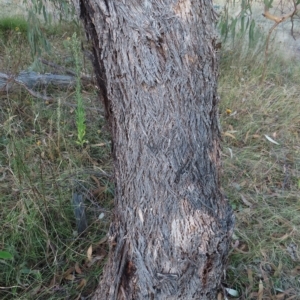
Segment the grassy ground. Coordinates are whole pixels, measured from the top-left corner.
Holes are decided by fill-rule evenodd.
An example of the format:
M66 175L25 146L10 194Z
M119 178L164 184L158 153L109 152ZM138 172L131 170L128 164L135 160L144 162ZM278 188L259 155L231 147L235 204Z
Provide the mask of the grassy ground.
M74 89L60 91L50 87L45 92L54 96L54 102L50 104L40 99L34 98L19 87L12 93L1 92L0 123L0 229L0 250L10 253L14 259L0 260L0 299L75 299L79 296L89 296L96 286L107 251L103 238L107 230L112 197L112 187L109 177L111 167L110 160L110 147L109 137L105 129L104 119L94 85L87 85L82 93L86 109L86 131L85 138L89 142L81 146L77 143L76 106L77 102ZM45 66L33 65L27 40L14 26L12 30L4 32L7 38L1 41L0 54L0 71L13 74L30 67L42 72L58 72ZM70 44L72 33L79 30L75 27L68 25L63 28L47 28L46 32L52 43L51 55L44 53L45 57L53 62L76 70ZM85 199L88 227L84 234L78 235L72 200L75 193L82 194ZM91 73L90 63L86 61L83 67L86 73Z
M49 87L45 92L54 96L55 101L51 104L35 98L20 88L11 93L1 92L0 125L0 249L12 255L12 259L0 259L0 299L78 299L89 296L96 286L107 252L104 236L108 227L109 213L113 196L113 188L109 176L111 172L110 145L100 104L93 85L86 85L82 93L86 109L86 143L82 146L77 143L76 106L76 94L74 89L60 90ZM222 51L219 88L221 99L220 112L223 136L223 189L236 214L236 226L229 263L224 285L239 292L238 299L300 299L300 266L298 249L300 238L299 196L300 184L300 95L299 61L285 60L279 54L270 57L265 79L261 84L262 64L263 58L261 52L244 55L237 43L234 48ZM56 71L40 65L33 65L26 37L12 26L0 42L0 72L16 73L29 67L42 72ZM50 54L43 54L47 59L67 68L76 69L70 45L71 37L74 31L81 32L77 27L66 26L44 29L53 46ZM83 234L79 234L72 200L75 193L84 195L88 227ZM83 69L88 75L92 71L88 60L83 60Z
M280 53L270 55L266 79L261 83L263 52L259 51L246 55L241 54L240 48L236 44L235 51L229 50L222 53L219 89L222 101L220 106L223 135L223 188L235 211L236 217L236 227L227 274L228 287L239 290L240 299L300 299L299 266L300 216L299 218L300 202L299 194L300 188L300 78L300 65L298 60L284 59Z

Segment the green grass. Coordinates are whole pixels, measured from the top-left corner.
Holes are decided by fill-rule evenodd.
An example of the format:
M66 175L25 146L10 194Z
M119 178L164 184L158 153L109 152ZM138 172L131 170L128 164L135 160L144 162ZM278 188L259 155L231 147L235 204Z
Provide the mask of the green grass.
M52 95L58 101L48 104L41 99L35 99L21 89L17 89L13 92L1 94L0 121L0 202L1 206L0 217L0 251L6 251L12 255L12 259L0 259L0 299L74 299L80 295L84 297L90 295L97 285L107 251L106 243L101 242L107 231L110 216L109 212L113 196L112 185L107 174L111 173L109 136L103 129L105 125L103 116L99 110L99 103L95 90L88 87L82 90L82 96L86 106L86 137L90 143L84 147L77 145L76 110L76 98L73 89L62 91L50 88L45 92ZM0 48L1 66L2 71L10 69L17 73L30 64L30 49L24 38L22 47L18 47L21 37L13 32L4 48ZM83 234L78 235L72 197L75 192L82 194L85 200L86 215L88 220L88 227ZM48 59L60 64L67 56L72 57L71 50L63 47L61 41L71 35L73 27L69 26L63 37L58 33L51 32L51 40L62 46L54 48ZM44 72L53 71L44 66L38 65L36 70ZM92 258L88 258L87 251L92 246L93 250ZM91 66L86 63L84 72L90 73ZM68 68L75 68L74 62L70 59ZM10 57L18 58L16 64ZM105 218L98 218L103 213Z
M236 226L234 239L235 247L231 252L227 274L227 285L239 291L241 299L256 299L260 280L262 281L264 299L273 299L277 295L278 299L286 299L281 292L286 292L290 297L294 295L296 300L300 294L299 273L296 268L299 264L300 220L299 216L300 204L300 100L300 66L297 59L285 58L279 53L272 53L269 58L265 80L261 82L261 77L263 66L263 58L261 54L248 55L242 54L238 46L235 51L231 50L223 51L221 61L221 74L219 82L219 91L221 98L220 108L223 136L223 188L235 211L236 217ZM289 248L295 247L295 257ZM268 140L266 136L274 140L278 145Z
M4 17L0 18L0 32L4 33L8 33L11 31L15 31L23 33L27 33L28 29L28 24L25 18L21 16L11 16L7 17Z
M49 104L40 99L35 99L20 88L14 92L1 94L0 119L0 250L10 253L14 258L0 259L0 299L75 299L80 296L86 297L94 291L102 269L107 251L106 243L102 241L109 224L109 211L113 197L113 189L110 179L103 174L111 172L110 144L105 122L95 89L91 85L83 87L81 93L85 106L85 139L90 142L82 147L77 144L76 97L74 90L59 90L51 88L45 91L57 100ZM279 54L270 56L265 79L262 83L263 58L260 51L245 54L237 42L233 50L229 47L222 50L219 82L220 106L223 140L223 163L222 186L236 214L236 228L224 285L239 291L240 299L257 299L260 281L263 285L264 299L271 299L285 290L291 296L300 294L298 263L291 250L294 246L296 256L299 248L300 170L300 101L299 63L292 59L284 59ZM70 37L79 28L68 23L69 26L45 28L45 33L53 45L51 53L44 53L43 57L59 65L75 70L76 66L70 45ZM0 47L0 70L17 72L30 66L31 60L28 43L13 28L4 47ZM89 225L84 234L78 236L72 200L72 196L75 191L85 195L86 213ZM38 64L30 67L39 72L55 72L51 68ZM92 73L89 62L82 62L82 68L86 74ZM92 244L93 249L92 262L88 260L87 251ZM280 145L272 143L266 137L270 137ZM98 218L104 212L104 219Z
M16 44L16 40L19 40L27 36L28 28L28 24L25 18L21 16L9 16L5 17L0 17L0 47L4 47L8 45L8 41L12 41L13 38L15 44Z
M102 176L103 170L109 171L109 154L89 148L83 149L76 144L75 114L67 107L61 107L60 135L58 137L56 105L46 106L39 100L30 99L22 93L20 98L15 95L12 99L4 99L1 108L1 124L5 124L1 131L2 142L1 147L1 175L6 176L0 183L1 194L0 199L2 209L0 215L1 232L0 249L5 250L13 255L13 260L1 261L0 286L8 288L0 291L0 299L32 299L40 297L50 299L65 299L82 292L82 295L87 295L94 289L100 274L103 260L88 266L86 251L92 244L96 252L107 253L105 245L96 246L106 232L109 214L107 210L110 205L112 194L109 179ZM89 227L83 236L78 236L72 202L72 193L76 190L84 194ZM88 128L93 141L104 148L109 147L102 135L98 133L96 128ZM64 273L76 264L80 266L82 274L71 271L75 279L69 280L65 278ZM99 114L89 113L89 120L100 127ZM83 291L77 289L82 280L87 280ZM102 192L93 197L91 193L101 187ZM101 212L105 212L105 221L97 219ZM9 116L6 110L10 110Z

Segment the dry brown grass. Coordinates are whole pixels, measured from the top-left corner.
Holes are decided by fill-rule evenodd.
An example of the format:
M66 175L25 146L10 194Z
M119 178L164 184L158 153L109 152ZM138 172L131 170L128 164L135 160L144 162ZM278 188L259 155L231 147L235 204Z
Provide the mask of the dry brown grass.
M99 102L95 89L88 85L83 92L86 109L86 139L90 142L83 147L77 144L77 133L75 112L76 104L74 89L60 90L49 87L41 92L53 95L55 100L52 104L48 104L41 99L32 98L27 92L19 88L12 93L1 92L0 123L0 202L1 206L0 217L0 249L5 250L13 255L13 260L0 260L0 299L74 299L80 295L87 296L91 294L98 282L107 249L101 238L105 236L109 222L109 211L113 194L113 188L109 178L105 174L110 174L110 144ZM11 31L7 40L2 40L4 46L0 48L0 70L7 73L16 74L27 67L31 61L30 50L26 39L15 31ZM53 61L69 68L74 68L74 62L68 44L68 37L77 29L71 26L48 29L53 46L51 54L45 55ZM82 193L89 225L83 235L78 235L72 199L73 192ZM37 72L56 72L43 66L33 66ZM90 73L91 67L87 61L85 71Z
M273 53L268 66L266 79L261 84L260 77L262 66L262 58L259 52L254 55L246 55L241 53L238 46L235 51L224 51L222 55L221 74L219 88L222 101L220 107L223 135L223 160L224 164L223 185L225 192L235 211L236 217L236 227L227 275L226 285L239 291L239 299L300 299L299 266L300 216L299 218L300 202L299 194L300 188L300 82L299 76L300 66L298 60L285 59L279 54Z

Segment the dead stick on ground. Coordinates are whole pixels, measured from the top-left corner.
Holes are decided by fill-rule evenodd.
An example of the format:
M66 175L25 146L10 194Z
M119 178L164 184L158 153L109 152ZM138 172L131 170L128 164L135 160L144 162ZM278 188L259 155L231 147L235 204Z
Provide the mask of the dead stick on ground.
M43 100L48 103L52 103L54 99L51 97L44 95L43 95L40 93L36 91L34 91L27 87L24 83L17 80L14 80L14 82L21 86L31 95L36 98L39 98Z
M63 71L65 73L75 77L76 75L76 73L75 72L71 70L56 64L56 63L51 62L44 59L40 58L40 61L44 64L54 68L57 70ZM92 83L93 81L93 77L83 74L80 77L81 80L86 81Z

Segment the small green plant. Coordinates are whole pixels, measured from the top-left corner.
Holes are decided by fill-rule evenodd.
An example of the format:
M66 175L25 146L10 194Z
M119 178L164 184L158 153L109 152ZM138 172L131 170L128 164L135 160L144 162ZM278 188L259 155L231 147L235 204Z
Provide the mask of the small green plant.
M80 42L77 37L76 33L75 32L72 36L71 41L71 45L73 56L75 61L76 75L76 82L75 95L77 104L76 113L77 138L77 143L81 146L82 146L89 141L84 139L86 132L86 124L85 126L86 117L81 91L81 74L80 70L81 70L80 48Z

